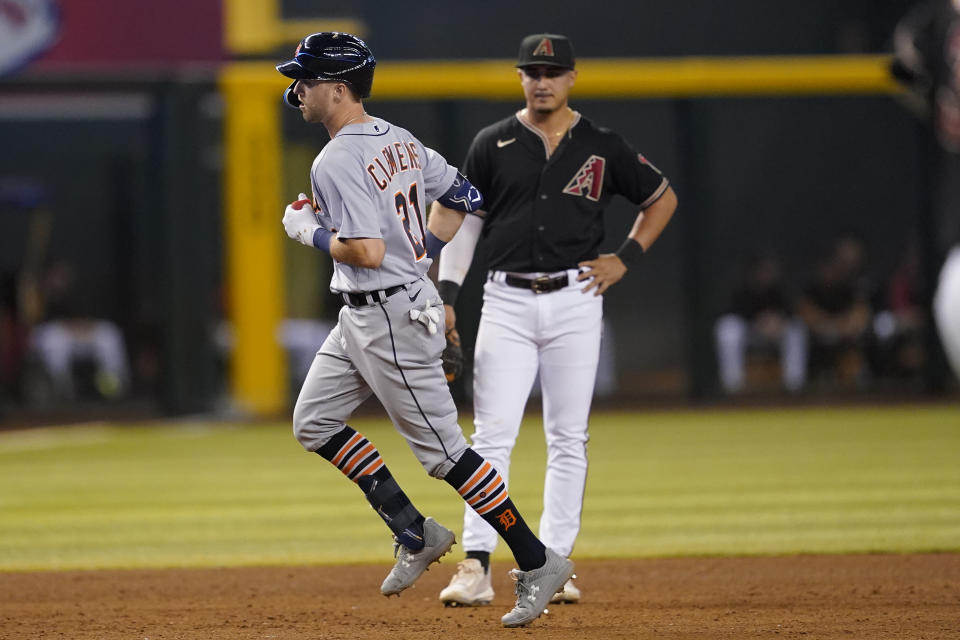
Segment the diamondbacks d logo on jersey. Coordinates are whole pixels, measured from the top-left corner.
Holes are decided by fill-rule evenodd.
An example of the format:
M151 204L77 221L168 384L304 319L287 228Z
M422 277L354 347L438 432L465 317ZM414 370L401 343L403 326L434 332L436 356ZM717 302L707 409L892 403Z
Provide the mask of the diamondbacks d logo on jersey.
M605 158L592 154L580 168L576 174L563 190L563 193L576 196L582 196L593 201L598 201L601 195L605 166Z
M543 38L531 54L533 56L545 56L554 57L554 51L552 41L548 38Z

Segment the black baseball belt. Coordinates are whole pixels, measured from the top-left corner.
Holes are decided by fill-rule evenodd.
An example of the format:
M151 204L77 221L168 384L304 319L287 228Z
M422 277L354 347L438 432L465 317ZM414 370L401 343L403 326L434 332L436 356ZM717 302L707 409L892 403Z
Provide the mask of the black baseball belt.
M404 285L398 285L382 290L378 290L366 292L340 292L340 296L344 302L352 307L361 307L384 302L391 296L404 289Z
M504 283L512 287L531 290L536 293L547 293L565 288L569 283L569 276L565 273L554 276L549 276L545 275L534 278L526 278L506 273L504 279Z

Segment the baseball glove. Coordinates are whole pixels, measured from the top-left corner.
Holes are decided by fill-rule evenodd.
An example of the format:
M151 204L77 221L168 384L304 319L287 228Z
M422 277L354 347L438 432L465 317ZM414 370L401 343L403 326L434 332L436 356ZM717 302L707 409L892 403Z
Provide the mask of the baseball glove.
M443 369L448 383L457 379L463 373L464 359L459 333L454 329L450 329L445 333L446 341L446 346L441 355Z

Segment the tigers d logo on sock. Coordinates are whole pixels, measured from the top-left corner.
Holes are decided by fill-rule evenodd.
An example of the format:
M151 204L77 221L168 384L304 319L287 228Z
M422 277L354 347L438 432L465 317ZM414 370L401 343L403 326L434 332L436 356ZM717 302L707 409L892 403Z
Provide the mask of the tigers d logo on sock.
M517 519L512 509L509 508L498 514L497 518L499 522L503 527L503 530L506 531L512 526L517 523Z

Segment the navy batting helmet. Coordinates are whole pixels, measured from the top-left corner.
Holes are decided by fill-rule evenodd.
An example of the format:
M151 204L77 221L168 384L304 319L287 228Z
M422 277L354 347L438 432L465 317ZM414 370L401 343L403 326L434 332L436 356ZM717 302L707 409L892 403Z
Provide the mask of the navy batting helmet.
M312 34L304 38L297 47L293 59L276 65L277 71L294 80L284 93L285 102L295 108L299 108L300 102L293 90L297 80L312 79L343 82L351 86L359 98L367 98L370 94L376 60L367 45L359 38L350 34L338 32L322 32Z

